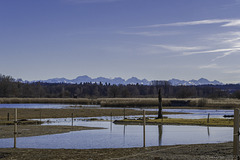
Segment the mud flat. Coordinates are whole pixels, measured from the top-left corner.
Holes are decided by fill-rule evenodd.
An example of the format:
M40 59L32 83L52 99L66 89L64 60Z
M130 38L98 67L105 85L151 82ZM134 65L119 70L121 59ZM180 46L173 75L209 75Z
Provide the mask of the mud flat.
M32 125L18 125L18 133L17 137L25 137L36 136L54 134L67 133L67 132L84 130L97 129L101 129L103 128L91 127L73 126L50 126ZM14 134L13 133L13 126L11 125L0 125L0 138L13 138Z
M100 109L94 108L90 109L84 108L62 109L30 109L20 108L22 109L18 109L18 119L30 119L49 118L64 118L71 117L73 112L73 117L91 117L110 116L123 116L124 114L124 110L122 109ZM6 120L9 112L10 119L13 120L14 116L14 109L12 108L0 108L0 120ZM142 115L143 113L141 110L127 109L126 108L125 113L126 116L131 115ZM146 114L151 115L157 115L157 111L146 111ZM163 114L184 114L186 113L168 112L163 112Z

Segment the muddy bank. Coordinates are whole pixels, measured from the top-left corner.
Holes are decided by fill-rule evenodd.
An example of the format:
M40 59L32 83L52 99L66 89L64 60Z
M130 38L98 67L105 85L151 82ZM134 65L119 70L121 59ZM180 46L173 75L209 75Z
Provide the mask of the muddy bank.
M229 160L233 158L232 153L232 143L222 143L220 144L208 144L188 145L166 146L155 147L139 148L134 148L112 149L82 149L78 150L70 149L9 149L11 148L5 149L0 149L0 158L3 160L17 159L26 160L31 160L35 159L40 160L56 160L63 159L86 160L140 160L138 159L145 160L184 160L188 159L209 160Z
M54 134L67 133L67 132L84 130L95 129L103 129L101 128L88 127L76 126L50 126L32 125L19 125L18 128L18 133L17 137L23 137L36 136ZM0 126L0 138L13 138L14 134L13 135L14 127L15 126L5 125L6 126L0 125Z
M73 117L92 117L109 116L113 115L114 116L123 116L124 114L124 109L100 109L92 108L94 109L80 108L75 108L71 109L18 109L18 119L31 119L50 118L64 118L71 117L73 112ZM0 108L0 120L6 120L9 112L10 120L13 120L14 116L14 109L10 108ZM139 110L127 109L126 108L125 113L126 116L131 115L141 115L144 113L143 112ZM157 111L146 111L147 116L148 115L157 115ZM162 112L164 113L162 114L185 114L183 113L164 112Z

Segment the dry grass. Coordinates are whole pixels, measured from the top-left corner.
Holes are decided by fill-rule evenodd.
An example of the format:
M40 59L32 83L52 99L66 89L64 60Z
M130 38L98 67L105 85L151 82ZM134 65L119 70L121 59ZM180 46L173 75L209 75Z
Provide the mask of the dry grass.
M225 126L225 127L229 126L233 126L233 119L225 119L215 118L209 119L209 123L207 119L171 119L165 118L163 119L147 119L146 122L148 124L155 124L172 125L193 125L210 126ZM144 122L142 120L138 120L127 119L123 120L118 120L113 123L120 124L140 124Z
M81 98L0 98L0 103L6 103L4 104L13 103L43 103L74 104L98 104L102 106L103 107L148 107L157 106L158 104L158 99L156 98L99 98L95 99ZM230 109L238 107L240 107L240 99L221 98L217 99L199 98L188 98L184 99L170 98L163 98L163 106L171 106L171 101L190 101L190 102L187 107L202 107L219 108L223 108Z

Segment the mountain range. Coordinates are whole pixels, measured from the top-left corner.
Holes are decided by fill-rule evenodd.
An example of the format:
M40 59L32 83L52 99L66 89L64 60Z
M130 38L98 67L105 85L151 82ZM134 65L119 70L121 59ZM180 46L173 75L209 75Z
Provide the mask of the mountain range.
M151 85L152 83L152 81L148 81L147 79L142 79L142 80L135 77L130 78L126 80L120 77L114 78L114 79L102 77L94 78L93 79L86 75L82 76L80 76L72 80L64 78L54 78L46 80L40 80L40 82L49 83L67 83L76 84L89 82L90 83L101 83L103 84L108 83L117 85L122 84L122 85L133 84ZM212 81L210 81L204 78L200 78L199 80L188 80L190 81L175 79L168 80L169 83L174 86L185 85L220 85L224 84L216 80ZM160 79L159 81L161 82Z

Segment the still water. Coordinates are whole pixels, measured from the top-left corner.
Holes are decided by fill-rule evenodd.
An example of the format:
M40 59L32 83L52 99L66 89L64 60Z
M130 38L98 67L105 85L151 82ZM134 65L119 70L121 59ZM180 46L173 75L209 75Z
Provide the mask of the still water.
M74 125L88 126L93 127L102 127L107 129L75 131L69 133L49 135L30 137L21 138L17 138L17 148L54 148L77 149L106 148L118 148L143 147L143 127L140 125L116 125L110 122L106 121L84 121L80 119L75 119ZM218 143L232 141L232 137L233 131L232 127L215 127L193 126L159 125L146 125L146 146L174 145L181 144L189 144L212 143ZM71 119L49 119L54 122L46 125L71 125ZM0 147L3 148L9 147L13 147L13 138L9 138L7 139L0 139Z
M140 125L116 125L109 121L85 121L90 118L74 118L74 126L102 127L106 129L75 131L67 133L40 136L17 138L17 148L50 148L55 149L59 148L72 149L81 149L104 148L118 148L143 147L143 127ZM232 141L233 137L233 127L217 127L195 126L160 125L146 125L146 146L174 145L183 144L217 143ZM232 115L234 110L211 110L189 109L163 109L163 111L172 112L192 113L190 114L185 114L165 115L170 118L206 118L209 113L211 118L223 118L223 115ZM54 104L0 104L0 108L54 108L58 109L65 108L70 108L70 105ZM56 119L45 119L46 122L51 120L51 123L46 123L43 125L71 125L71 118L58 118ZM8 148L13 147L13 138L8 138L4 139L0 139L0 148ZM110 117L105 116L103 117L94 117L98 119L110 120ZM119 116L117 117L113 117L113 120L117 119L121 119L124 117ZM128 116L129 118L138 117L142 117L140 116ZM84 106L87 107L101 107L99 106ZM157 110L155 109L144 109L147 110ZM150 115L151 118L157 115Z

